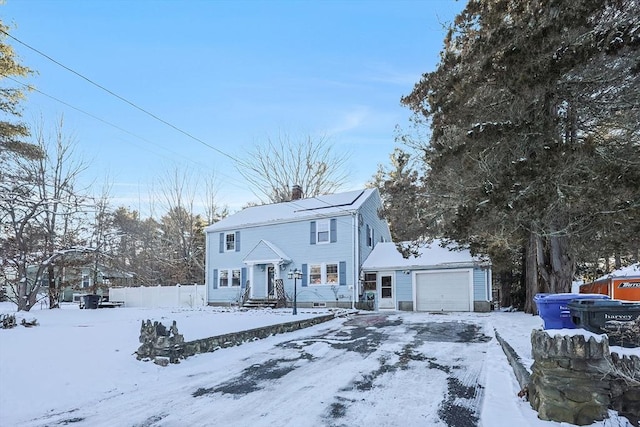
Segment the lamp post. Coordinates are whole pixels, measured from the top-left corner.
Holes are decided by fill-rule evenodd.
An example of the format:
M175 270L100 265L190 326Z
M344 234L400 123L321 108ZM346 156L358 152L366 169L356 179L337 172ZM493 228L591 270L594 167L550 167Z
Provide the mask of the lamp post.
M295 270L289 270L288 274L287 275L288 279L294 279L294 289L293 310L293 315L297 315L297 281L298 279L302 279L302 272L300 271L296 268Z

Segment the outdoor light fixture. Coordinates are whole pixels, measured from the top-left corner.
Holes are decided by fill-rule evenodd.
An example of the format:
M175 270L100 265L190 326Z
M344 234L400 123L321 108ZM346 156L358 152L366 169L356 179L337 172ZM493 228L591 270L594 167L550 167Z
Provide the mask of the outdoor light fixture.
M297 315L297 281L298 279L302 279L302 272L300 271L296 268L295 270L289 270L288 274L287 275L288 279L294 279L294 289L293 310L293 315Z

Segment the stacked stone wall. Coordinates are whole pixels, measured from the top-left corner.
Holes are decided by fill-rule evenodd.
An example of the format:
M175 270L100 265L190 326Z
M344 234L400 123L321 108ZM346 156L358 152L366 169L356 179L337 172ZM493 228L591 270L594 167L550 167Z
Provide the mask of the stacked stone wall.
M559 335L551 336L545 331L534 330L531 337L534 362L529 387L529 396L532 407L537 410L540 419L571 423L578 425L587 425L606 419L609 409L614 409L634 422L640 418L640 359L636 356L619 356L615 353L611 354L607 339L598 340L593 337L586 339L583 335L563 336Z
M166 365L170 363L178 363L182 359L197 354L215 351L222 348L236 346L246 342L266 338L273 335L289 332L308 327L334 319L335 315L332 314L313 318L279 324L190 341L185 341L183 336L178 333L176 322L173 321L172 326L168 328L160 322L143 321L140 333L140 346L136 352L137 360L152 360L159 365Z

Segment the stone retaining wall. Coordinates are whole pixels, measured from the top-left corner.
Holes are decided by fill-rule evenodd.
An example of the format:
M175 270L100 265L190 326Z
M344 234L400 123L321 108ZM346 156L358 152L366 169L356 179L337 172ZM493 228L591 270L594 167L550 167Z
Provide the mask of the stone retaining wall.
M140 333L140 340L141 344L136 353L138 360L153 360L157 364L165 366L169 363L178 363L182 359L196 354L210 352L223 348L239 345L245 342L266 338L273 335L289 332L308 327L334 319L334 314L322 316L242 331L201 339L185 342L183 336L178 333L176 322L174 320L172 326L168 328L160 322L143 321Z
M534 330L531 337L534 362L529 387L529 394L532 407L538 411L539 419L583 425L588 425L606 418L610 408L616 410L636 424L640 415L640 358L636 356L627 356L619 357L617 353L610 354L607 338L598 341L592 336L587 341L583 335L566 336L556 335L552 337L545 330Z

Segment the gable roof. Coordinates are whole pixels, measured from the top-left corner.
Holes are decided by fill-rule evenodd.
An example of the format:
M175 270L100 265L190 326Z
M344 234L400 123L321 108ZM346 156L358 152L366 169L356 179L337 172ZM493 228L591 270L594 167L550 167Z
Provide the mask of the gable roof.
M623 268L616 270L597 279L594 281L601 281L606 280L610 278L633 277L640 277L640 263L635 263Z
M378 270L421 269L438 267L442 268L465 267L470 267L478 264L481 260L472 256L470 251L466 249L462 250L456 250L451 244L442 248L440 240L434 240L430 243L421 245L418 250L419 254L417 257L412 255L408 258L404 258L397 248L396 243L390 242L385 242L377 243L373 250L362 265L362 269L367 271Z
M315 217L325 217L350 214L360 208L365 201L374 194L379 193L376 188L358 190L291 201L287 202L263 205L246 208L222 220L210 225L205 228L206 232L233 230L250 227L303 220Z
M282 263L287 263L291 262L291 258L283 251L274 244L266 240L261 240L247 255L243 260L244 263L249 264L264 263L276 261Z

